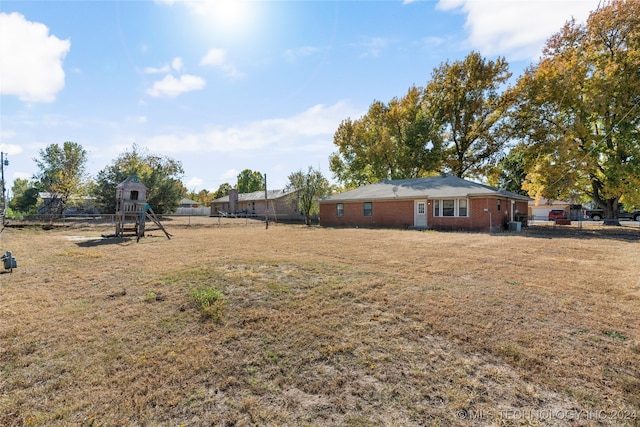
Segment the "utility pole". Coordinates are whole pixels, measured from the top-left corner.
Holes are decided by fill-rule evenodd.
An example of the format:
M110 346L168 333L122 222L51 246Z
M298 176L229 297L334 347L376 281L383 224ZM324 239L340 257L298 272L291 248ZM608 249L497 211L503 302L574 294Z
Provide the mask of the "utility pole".
M264 176L265 192L265 220L266 228L267 230L269 225L268 212L268 202L267 183L267 177L266 172Z
M2 210L1 215L2 223L3 227L5 223L6 207L6 200L5 196L6 192L5 184L4 171L4 167L9 165L9 161L6 158L7 153L0 152L0 166L1 174L2 196L2 204L1 208Z

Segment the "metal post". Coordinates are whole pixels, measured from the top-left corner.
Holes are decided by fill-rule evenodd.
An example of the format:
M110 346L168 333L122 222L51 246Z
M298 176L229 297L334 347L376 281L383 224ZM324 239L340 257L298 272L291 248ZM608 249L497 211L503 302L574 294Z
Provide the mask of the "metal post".
M268 202L267 183L267 177L266 172L264 176L265 190L265 220L266 228L267 230L269 225L268 212Z
M1 174L2 196L2 207L1 205L2 212L1 216L2 224L3 226L5 223L6 207L6 200L5 196L6 192L5 184L4 171L4 167L9 165L8 159L5 159L5 153L0 152L0 166Z

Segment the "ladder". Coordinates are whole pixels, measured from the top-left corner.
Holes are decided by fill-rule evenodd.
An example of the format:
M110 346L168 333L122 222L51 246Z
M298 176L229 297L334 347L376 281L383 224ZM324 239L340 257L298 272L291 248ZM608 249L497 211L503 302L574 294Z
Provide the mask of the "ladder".
M160 222L156 215L151 207L147 203L145 213L146 218L154 222L158 228L163 231L166 236L170 241L171 237L171 234L169 234ZM139 233L138 231L137 242L140 238L144 233L144 229L145 229L144 225L141 227L139 227Z

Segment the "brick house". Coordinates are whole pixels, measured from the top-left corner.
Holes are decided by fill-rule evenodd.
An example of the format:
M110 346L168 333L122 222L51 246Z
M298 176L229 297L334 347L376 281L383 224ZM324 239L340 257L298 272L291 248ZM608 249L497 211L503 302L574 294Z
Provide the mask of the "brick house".
M319 200L321 226L335 226L395 228L409 228L484 232L500 230L512 223L517 226L516 221L526 221L529 197L452 176L442 176L396 180L386 180L324 198Z
M216 199L211 202L211 216L235 216L264 218L268 201L268 211L270 219L289 221L301 221L303 217L292 197L294 196L295 191L285 190L268 190L265 198L265 190L248 193L238 193L237 189L232 189L227 196Z

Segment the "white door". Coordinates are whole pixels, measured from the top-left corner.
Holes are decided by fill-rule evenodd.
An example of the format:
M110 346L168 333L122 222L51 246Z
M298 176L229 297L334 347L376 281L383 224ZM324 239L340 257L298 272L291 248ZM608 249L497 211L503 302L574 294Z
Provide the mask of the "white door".
M414 227L427 227L427 204L426 200L415 200L414 203Z

